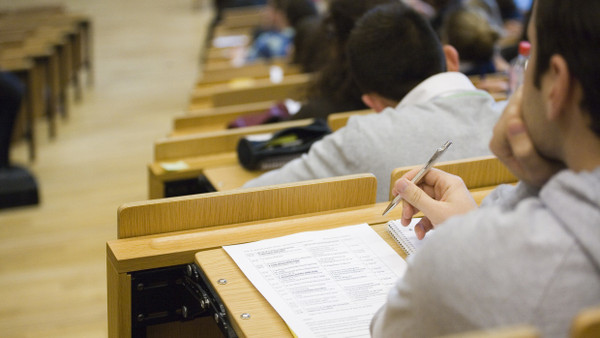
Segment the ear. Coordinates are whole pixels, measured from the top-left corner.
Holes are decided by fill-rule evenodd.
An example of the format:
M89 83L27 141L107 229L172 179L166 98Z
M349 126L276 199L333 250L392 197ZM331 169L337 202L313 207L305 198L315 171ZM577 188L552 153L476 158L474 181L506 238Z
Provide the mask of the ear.
M372 93L368 93L370 94L363 94L361 97L363 103L372 109L376 112L380 112L389 106L389 104L382 99L379 95Z
M549 61L549 71L547 77L543 80L550 81L550 87L548 95L549 103L549 108L547 112L549 120L555 120L559 118L562 112L566 110L568 104L579 104L577 95L575 95L574 84L571 80L571 78L568 65L565 59L559 55L553 55Z
M460 63L459 54L458 52L453 46L449 45L444 45L443 47L443 51L445 55L446 59L446 65L447 71L454 72L458 72L459 70Z

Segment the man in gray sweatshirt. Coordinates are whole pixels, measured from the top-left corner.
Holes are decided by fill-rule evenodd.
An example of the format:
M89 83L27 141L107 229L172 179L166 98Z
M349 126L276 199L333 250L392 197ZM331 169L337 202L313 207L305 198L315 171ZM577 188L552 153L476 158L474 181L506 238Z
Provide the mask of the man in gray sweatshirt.
M372 319L371 332L374 337L404 336L409 337L426 337L480 329L526 324L535 326L544 337L568 337L573 318L583 309L600 305L600 94L600 25L597 19L600 15L600 2L585 0L545 0L536 2L527 32L533 47L522 90L515 93L495 128L490 148L521 180L516 186L500 186L477 208L460 179L438 170L432 170L424 179L422 189L409 182L416 172L410 172L395 183L394 192L405 198L402 221L405 225L419 208L425 215L418 225L418 235L427 241L411 259L405 275L390 292L387 301ZM436 228L434 236L425 235L431 228Z
M313 145L308 153L278 169L274 170L246 183L243 187L252 187L367 172L375 174L378 182L377 201L389 200L390 178L393 169L404 166L421 164L427 161L433 152L448 140L453 140L453 146L444 156L444 160L449 160L488 155L488 145L494 124L497 120L501 109L487 92L476 89L467 77L457 72L460 58L452 46L442 46L433 30L425 19L402 3L378 6L366 14L357 23L348 41L348 55L354 77L363 93L362 100L379 114L351 117L345 127L327 136Z

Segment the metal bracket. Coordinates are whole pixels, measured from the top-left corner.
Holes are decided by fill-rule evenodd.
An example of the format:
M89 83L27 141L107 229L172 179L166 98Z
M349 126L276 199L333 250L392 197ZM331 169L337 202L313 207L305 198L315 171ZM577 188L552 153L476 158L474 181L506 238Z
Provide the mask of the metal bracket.
M139 271L131 273L132 337L145 337L147 327L152 325L177 321L188 321L200 317L212 316L220 329L226 337L238 337L229 323L224 306L212 288L208 287L200 268L192 264Z

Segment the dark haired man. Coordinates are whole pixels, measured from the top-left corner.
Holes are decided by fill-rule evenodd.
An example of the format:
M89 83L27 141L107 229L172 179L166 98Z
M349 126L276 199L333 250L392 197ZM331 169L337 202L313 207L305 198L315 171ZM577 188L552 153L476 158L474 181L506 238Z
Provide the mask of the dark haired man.
M408 181L416 174L412 171L395 183L395 191L404 197L403 224L409 221L417 207L427 216L420 221L420 238L434 226L437 230L410 262L406 274L390 292L387 302L375 316L371 326L373 336L434 336L450 333L526 323L540 329L542 337L567 337L573 319L580 310L600 304L600 102L600 65L597 61L600 56L600 2L584 0L545 0L536 2L528 31L532 48L522 90L514 95L495 128L490 148L521 180L517 186L500 186L477 209L460 179L438 170L431 171L424 179L422 190Z
M476 89L466 76L458 72L458 55L452 47L441 45L435 33L425 19L407 6L397 3L377 7L370 11L359 20L348 41L348 56L356 82L363 92L363 101L380 114L352 117L345 127L326 137L312 146L308 154L260 177L247 183L246 187L281 183L367 172L374 173L378 182L377 201L389 200L390 173L397 167L420 164L426 161L434 151L448 140L452 140L455 144L443 157L448 160L485 155L489 154L488 144L494 124L499 116L499 111L493 98L487 93Z

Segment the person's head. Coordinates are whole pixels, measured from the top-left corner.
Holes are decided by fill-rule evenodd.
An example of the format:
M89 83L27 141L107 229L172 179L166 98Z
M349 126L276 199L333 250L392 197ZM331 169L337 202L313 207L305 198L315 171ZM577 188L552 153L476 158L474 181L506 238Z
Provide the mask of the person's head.
M327 53L323 52L327 50L327 40L324 35L322 29L322 16L311 16L303 19L297 24L293 42L294 46L292 63L299 65L303 72L309 73L317 71L322 68L327 61Z
M270 0L267 7L268 13L271 17L273 24L276 28L282 29L288 27L294 27L303 19L310 16L314 16L318 14L317 8L312 0Z
M330 2L325 20L329 27L330 33L337 44L343 47L345 44L357 20L364 14L371 9L379 5L388 3L397 2L397 0L332 0Z
M349 104L357 109L364 108L361 98L361 93L356 84L350 71L346 51L347 40L358 19L371 9L382 4L399 2L396 0L331 0L323 21L323 28L326 38L327 50L323 51L327 60L323 67L319 69L314 81L309 90L308 97L323 97L337 103Z
M461 6L447 13L442 25L441 34L441 39L444 44L449 44L456 48L462 61L478 64L484 63L492 61L496 49L496 45L500 37L500 33L496 26L492 25L486 13L476 8L466 7Z
M600 14L600 2L585 0L544 0L535 2L533 13L528 28L528 35L532 46L529 64L525 74L523 90L523 119L537 150L542 156L563 162L572 169L582 169L581 161L589 160L589 156L582 156L582 152L593 150L597 161L599 157L597 152L600 147L600 62L600 22L597 18Z
M420 83L431 76L445 71L447 66L445 51L429 23L419 14L409 7L400 3L379 6L365 14L358 22L348 41L347 51L351 69L357 84L363 94L363 102L378 112L387 106L395 105L410 91ZM457 70L458 66L457 55L452 63L451 70ZM383 108L376 102L371 102L375 97L382 102Z

